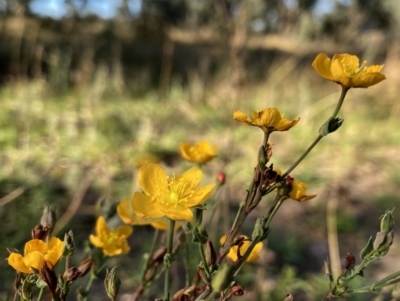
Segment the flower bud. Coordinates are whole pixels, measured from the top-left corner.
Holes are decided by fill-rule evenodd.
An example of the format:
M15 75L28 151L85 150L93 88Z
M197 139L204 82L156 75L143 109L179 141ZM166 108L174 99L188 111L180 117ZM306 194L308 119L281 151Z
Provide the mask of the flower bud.
M348 252L345 257L345 267L344 267L346 270L350 268L351 266L355 264L355 257L352 253Z
M105 287L107 295L113 300L117 297L121 283L121 282L118 276L117 267L113 267L110 271L106 270L106 276L104 282Z
M224 172L220 172L217 176L217 181L220 186L224 185L226 180L226 174Z
M54 271L48 266L46 262L45 262L39 271L39 276L47 285L49 289L53 296L54 296L57 286L58 280L56 275Z
M46 230L47 227L48 231L48 235L51 235L52 231L53 231L56 220L55 208L52 206L46 205L44 209L40 223Z
M336 131L342 124L344 120L339 118L338 117L334 118L331 117L325 124L323 124L319 130L319 134L322 136L325 136Z
M49 232L49 229L44 227L40 224L34 227L31 232L32 239L35 239L44 240L47 236Z
M78 268L74 267L72 267L68 269L63 273L62 277L65 282L73 282L80 276L80 272L79 272Z
M73 233L71 229L68 233L65 233L64 237L64 241L63 256L65 257L69 257L73 255L74 254L75 246L74 244Z
M210 267L212 267L214 264L215 266L216 258L216 252L211 241L209 240L207 240L206 244L203 245L206 260L206 264Z
M95 264L94 260L91 258L87 258L86 260L82 261L78 267L77 268L79 271L79 277L82 277L86 275Z
M393 218L393 210L387 210L383 216L381 217L380 230L382 232L388 232L392 230L393 230L394 221Z
M235 285L231 287L231 293L235 296L242 296L245 292L244 287L239 284L235 284Z

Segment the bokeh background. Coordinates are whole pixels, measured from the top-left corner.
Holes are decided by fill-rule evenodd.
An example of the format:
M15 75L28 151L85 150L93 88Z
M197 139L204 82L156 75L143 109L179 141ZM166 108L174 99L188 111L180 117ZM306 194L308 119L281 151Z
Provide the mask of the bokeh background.
M291 175L309 184L309 192L319 196L305 204L287 200L272 224L272 232L259 261L246 267L238 280L248 290L246 298L253 300L281 300L291 291L297 300L321 300L328 289L323 270L323 261L329 257L328 246L327 215L337 213L337 233L341 259L349 251L357 256L368 240L379 230L379 216L399 203L400 137L399 69L400 53L400 6L397 0L366 1L360 0L25 0L0 0L0 247L0 256L7 259L6 247L22 249L31 229L39 222L44 203L57 206L59 221L54 233L59 237L72 228L77 244L76 264L83 259L87 236L91 233L97 215L138 189L136 182L137 167L147 160L159 161L171 172L180 172L191 166L181 159L177 150L180 142L206 140L219 145L219 156L204 168L207 183L214 181L218 172L226 172L227 181L218 194L216 216L211 223L211 237L218 247L218 237L226 232L251 178L262 136L261 130L237 124L232 118L232 111L239 109L248 113L268 107L276 107L289 118L301 117L301 122L288 132L272 134L274 166L284 170L303 152L316 136L320 125L331 115L340 93L339 85L321 79L310 65L318 52L356 54L368 64L385 64L386 81L367 89L351 89L340 114L345 121L341 129L325 138ZM130 242L133 251L128 255L111 259L109 265L121 265L121 300L127 300L139 283L144 251L148 248L152 228L136 227ZM396 240L386 258L373 265L359 282L360 286L400 269L400 247ZM12 291L14 272L3 259L0 263L0 299L5 300ZM396 286L380 294L355 296L348 300L400 300ZM254 219L268 210L272 197L262 202L243 229L244 234L251 235ZM182 259L173 267L174 289L182 287ZM98 278L90 300L106 300L102 280ZM162 285L157 282L142 298L148 301L161 296ZM198 263L198 256L193 252L192 264ZM78 286L72 288L70 300L75 300L74 291ZM118 225L115 217L110 223Z

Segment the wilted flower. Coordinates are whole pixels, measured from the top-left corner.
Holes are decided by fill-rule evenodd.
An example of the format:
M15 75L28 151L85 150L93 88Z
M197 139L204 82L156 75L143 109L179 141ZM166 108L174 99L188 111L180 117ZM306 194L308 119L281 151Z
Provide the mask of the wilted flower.
M277 108L267 108L261 111L254 111L251 118L241 111L235 111L233 114L233 118L238 121L244 124L254 126L260 127L265 133L270 133L274 131L286 131L295 126L299 121L300 117L294 120L289 120L282 116Z
M316 197L317 196L316 194L312 195L307 195L306 192L308 185L305 183L298 181L295 179L293 179L291 183L292 187L291 192L290 190L289 196L290 198L297 201L302 202L309 200Z
M243 239L240 243L240 246L236 245L232 246L229 251L227 255L228 258L235 262L238 260L238 255L243 256L249 247L251 243L248 238L248 237L244 235L238 236ZM263 247L263 243L259 241L255 246L251 252L246 260L247 263L253 262L259 258L259 253ZM224 243L226 239L226 235L225 235L220 238L220 243L222 244Z
M187 161L196 163L201 164L208 162L214 158L217 154L218 150L218 145L212 145L207 141L201 141L192 146L189 142L184 143L179 146L179 150L182 157Z
M92 244L97 247L103 250L103 253L107 256L115 256L128 253L131 250L127 242L127 238L132 234L133 230L131 226L124 225L117 228L118 229L113 230L108 227L104 217L100 216L97 220L95 229L96 235L90 235L89 239Z
M200 204L208 198L215 188L215 184L211 184L198 188L202 176L202 172L198 167L193 167L182 174L175 176L169 177L164 169L159 164L149 164L144 166L139 170L138 181L144 193L135 192L131 201L132 209L139 217L150 218L158 218L166 216L170 219L177 221L190 221L194 218L191 208Z
M52 237L48 243L38 239L33 239L29 241L25 244L24 251L24 256L18 253L11 253L8 259L8 263L16 270L23 273L33 273L41 270L45 263L47 264L46 267L53 269L58 262L62 255L63 247L63 242L56 237Z
M356 88L361 87L366 88L374 85L386 79L385 75L379 72L383 69L384 65L374 65L368 67L364 66L365 62L360 66L358 57L354 55L345 54L335 54L331 60L325 53L319 53L313 62L312 65L319 75L328 80L336 82L346 88Z

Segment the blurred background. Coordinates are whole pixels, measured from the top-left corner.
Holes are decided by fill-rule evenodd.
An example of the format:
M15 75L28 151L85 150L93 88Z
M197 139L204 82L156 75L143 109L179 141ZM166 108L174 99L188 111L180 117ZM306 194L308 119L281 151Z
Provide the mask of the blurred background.
M33 227L39 223L44 203L57 206L59 221L54 233L60 238L71 228L74 232L78 252L74 265L82 259L86 239L92 230L101 203L111 206L138 189L136 182L137 167L147 161L160 162L171 172L180 172L191 166L181 159L177 150L180 143L206 139L219 146L219 156L203 168L206 174L205 183L213 182L220 171L225 172L228 180L218 195L216 215L226 217L235 213L251 178L262 136L260 129L240 125L232 119L232 112L239 109L247 113L267 107L276 107L290 119L301 117L300 123L288 132L272 134L274 167L286 170L316 137L320 126L333 112L340 90L338 85L323 80L310 66L318 52L356 54L369 65L385 64L386 81L367 89L351 89L339 115L346 121L338 131L322 140L318 146L291 175L309 185L308 193L317 193L318 197L306 203L287 201L278 213L272 225L272 232L259 261L247 266L238 280L248 291L245 297L254 300L282 300L287 293L292 292L297 300L321 300L329 288L324 278L323 261L329 257L326 216L337 212L337 230L329 234L338 236L341 259L349 251L357 256L370 237L379 230L379 216L399 203L400 137L399 67L400 55L400 6L397 0L366 1L358 0L23 0L0 0L0 221L0 256L8 258L6 247L22 249ZM132 248L131 254L111 259L109 265L121 265L122 293L127 300L140 281L141 254L148 247L151 228L136 227L130 241ZM400 269L400 245L396 241L386 258L373 265L359 282L361 286ZM10 294L15 274L5 261L1 261L0 299L4 299ZM354 296L348 300L400 300L396 286L378 295ZM263 201L251 217L242 232L250 236L255 218L266 213L272 201L271 197ZM227 230L232 217L211 221L214 244ZM155 285L142 299L149 300L161 296L162 285ZM93 292L93 300L106 300L100 278ZM174 270L177 276L182 266L179 257ZM182 288L182 284L176 275L174 289ZM193 265L199 261L193 254Z

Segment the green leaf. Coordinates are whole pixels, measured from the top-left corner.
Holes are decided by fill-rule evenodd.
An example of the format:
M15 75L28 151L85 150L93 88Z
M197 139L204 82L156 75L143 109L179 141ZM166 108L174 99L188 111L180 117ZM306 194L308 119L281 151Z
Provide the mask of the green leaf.
M361 252L360 256L362 260L369 254L374 250L373 241L372 242L372 237L370 237L368 242L366 246L365 246Z

